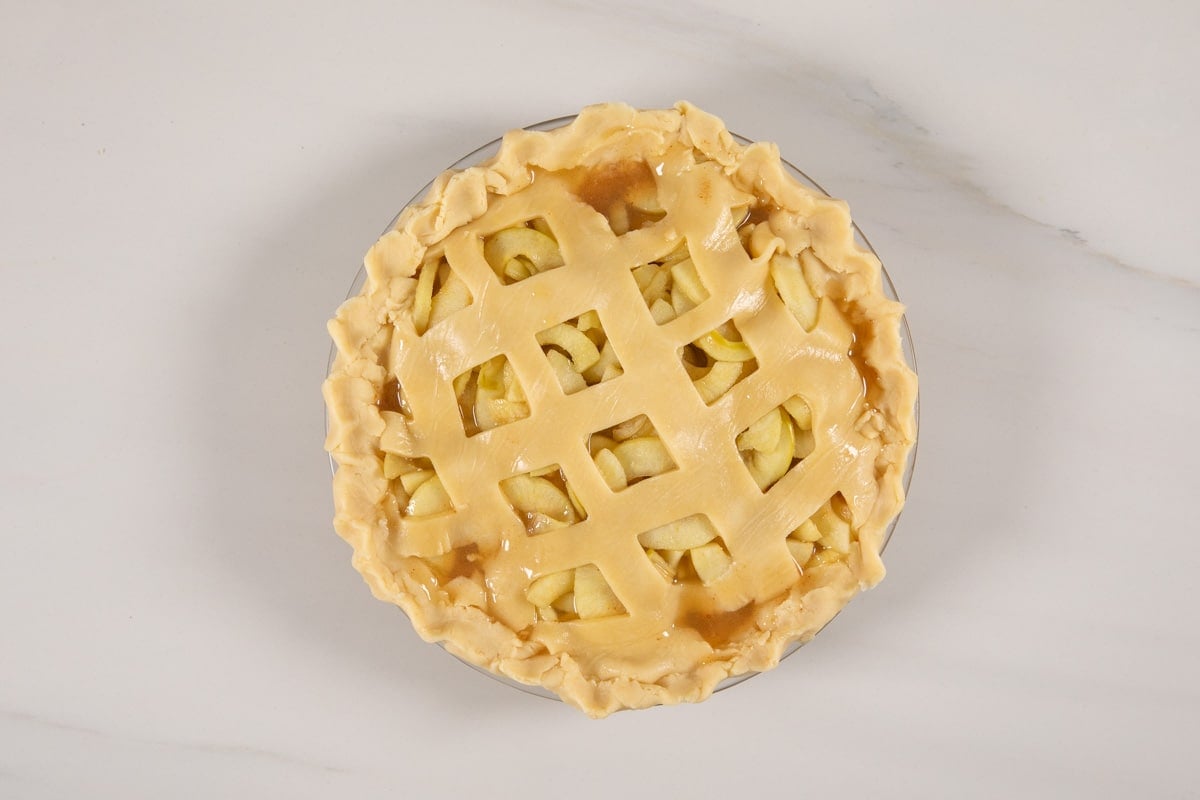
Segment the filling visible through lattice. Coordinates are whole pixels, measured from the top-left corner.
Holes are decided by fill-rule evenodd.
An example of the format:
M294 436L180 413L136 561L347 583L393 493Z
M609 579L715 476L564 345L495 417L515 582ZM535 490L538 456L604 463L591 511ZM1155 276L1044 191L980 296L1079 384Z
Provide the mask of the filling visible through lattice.
M729 320L703 336L680 349L680 358L697 391L708 406L716 402L739 382L758 368L753 351L743 340L733 320Z
M457 376L452 382L465 432L469 436L528 417L530 412L524 391L508 358L504 355L498 355Z
M402 515L408 517L423 517L453 511L452 503L429 458L403 456L390 452L384 452L382 468L384 476L388 481L400 507Z
M787 535L786 543L797 566L803 569L844 561L849 557L852 543L857 540L857 533L852 525L849 507L841 493L836 493L807 520Z
M812 453L815 448L811 408L802 397L793 396L767 413L737 435L736 444L743 461L761 491L765 492L797 464Z
M466 284L462 281L444 255L428 256L419 268L413 303L413 323L418 334L424 334L428 329L471 304L473 297Z
M697 581L705 585L715 583L732 567L732 559L723 541L707 516L703 514L695 514L640 533L638 540L653 565L665 579L677 583Z
M577 317L541 331L537 335L537 340L550 363L564 394L572 394L590 386L619 376L624 373L615 351L604 330L599 315L594 309Z
M692 260L685 240L681 240L671 252L660 258L634 268L632 274L655 322L660 325L675 319L704 302L711 295L703 283Z
M587 517L586 510L572 490L558 464L552 464L544 468L513 476L501 481L500 487L514 513L521 519L528 534L534 535L576 524Z
M676 469L676 464L650 420L644 415L639 415L624 422L593 433L588 440L589 453L606 484L612 491L617 492L643 480Z
M539 217L522 224L503 229L485 237L483 251L485 259L502 283L511 284L563 266L564 262L557 240L547 222Z
M533 580L526 591L526 599L537 608L538 619L552 621L586 620L627 614L626 609L614 592L596 564L586 564L579 567L546 574Z

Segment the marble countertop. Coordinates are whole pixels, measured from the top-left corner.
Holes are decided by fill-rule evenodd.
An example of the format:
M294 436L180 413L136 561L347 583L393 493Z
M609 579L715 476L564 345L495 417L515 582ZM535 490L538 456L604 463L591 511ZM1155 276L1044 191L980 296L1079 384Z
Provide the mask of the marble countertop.
M15 798L483 796L494 797L742 797L748 792L875 797L1186 797L1197 793L1189 768L1200 732L1200 612L1192 592L1200 566L1196 404L1200 389L1200 166L1199 11L1194 3L788 3L482 2L446 4L244 4L225 0L189 6L145 2L8 4L0 14L0 270L7 460L0 470L0 796ZM619 714L602 722L494 683L417 638L398 611L372 599L334 532L319 390L329 343L323 327L377 233L430 175L500 132L611 98L653 107L688 98L750 138L775 140L788 157L852 207L907 302L921 373L922 437L910 502L886 556L890 576L784 665L698 705Z

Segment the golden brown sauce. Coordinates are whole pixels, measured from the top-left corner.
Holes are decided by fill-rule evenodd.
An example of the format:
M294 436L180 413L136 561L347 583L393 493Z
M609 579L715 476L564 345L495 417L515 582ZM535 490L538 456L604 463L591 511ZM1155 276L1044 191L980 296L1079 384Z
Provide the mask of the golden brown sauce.
M441 584L445 584L459 577L470 577L479 572L479 547L475 544L470 544L451 551L447 556L452 556L445 565L441 565L437 570Z
M694 344L689 343L683 346L680 351L681 358L685 363L702 371L706 371L712 364L712 360L707 353Z
M694 609L685 609L676 620L676 626L692 628L714 649L719 648L738 638L748 629L753 626L754 617L757 606L754 602L739 609L726 612L707 612Z
M479 367L477 366L471 372L461 394L457 395L456 399L465 432L468 437L476 435L483 430L479 424L475 412L475 407L473 399L475 397L478 380Z
M752 205L746 217L741 223L741 225L756 225L767 221L776 207L772 205L763 203Z
M393 378L384 383L377 405L381 411L390 411L404 414L406 416L410 416L410 412L397 379Z
M589 169L580 170L576 178L577 182L574 191L582 200L601 213L605 213L616 203L655 188L655 177L649 166L642 161L626 161L612 163Z
M629 230L638 230L653 224L666 216L664 212L656 212L648 211L631 205L626 208Z
M654 173L646 163L641 161L621 161L590 168L579 168L570 172L574 194L612 222L614 214L623 207L627 222L628 230L636 230L652 224L665 216L665 212L648 210L640 199L656 197L657 187Z

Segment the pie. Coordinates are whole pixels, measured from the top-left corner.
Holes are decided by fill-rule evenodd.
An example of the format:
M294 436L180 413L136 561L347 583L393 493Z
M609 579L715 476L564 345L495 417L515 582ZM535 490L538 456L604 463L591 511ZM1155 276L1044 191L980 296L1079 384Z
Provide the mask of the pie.
M880 262L856 241L847 207L796 182L771 144L738 145L718 119L684 102L670 110L641 111L616 103L585 108L570 124L547 132L512 131L485 163L442 176L365 255L366 287L342 305L329 326L338 353L324 388L335 473L336 529L354 548L353 562L377 597L401 606L421 636L478 665L525 684L541 684L588 714L705 699L725 678L773 667L789 645L813 637L858 591L882 579L881 545L903 502L903 476L915 436L916 379L901 350L902 306L883 295Z

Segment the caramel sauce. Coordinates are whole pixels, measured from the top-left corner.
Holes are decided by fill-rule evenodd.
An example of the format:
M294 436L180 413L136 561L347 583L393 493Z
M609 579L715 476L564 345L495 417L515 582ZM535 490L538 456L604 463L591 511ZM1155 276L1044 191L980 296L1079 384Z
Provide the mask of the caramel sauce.
M390 411L400 413L406 416L411 416L408 406L403 397L402 389L397 379L392 378L383 384L377 405L380 411Z
M664 212L651 212L631 205L626 208L629 230L638 230L653 224L666 216Z
M653 173L646 163L639 161L624 161L612 163L589 169L581 169L577 177L578 182L574 190L577 196L600 213L606 213L617 201L622 201L656 187Z
M685 363L694 367L700 370L706 371L711 365L712 361L707 353L694 344L689 343L683 346L680 352L681 358Z
M481 570L478 564L479 558L479 547L475 544L470 544L451 551L447 556L452 556L448 564L442 565L437 570L442 585L460 577L471 577Z
M774 206L764 203L759 203L751 206L747 215L741 224L742 226L749 225L756 225L768 221L771 213L775 210Z
M458 408L464 427L464 431L469 438L483 431L477 419L473 399L475 397L478 380L479 366L471 370L470 375L461 394L457 395L456 399Z
M665 216L665 212L648 210L637 203L638 199L657 195L657 186L654 173L646 163L641 161L621 161L590 168L581 168L570 171L573 181L573 193L611 222L616 214L623 207L629 230L636 230L652 224Z
M697 631L712 648L717 649L740 637L746 630L752 626L757 605L752 602L739 609L725 612L707 612L696 609L685 609L676 620L676 626L691 628Z

